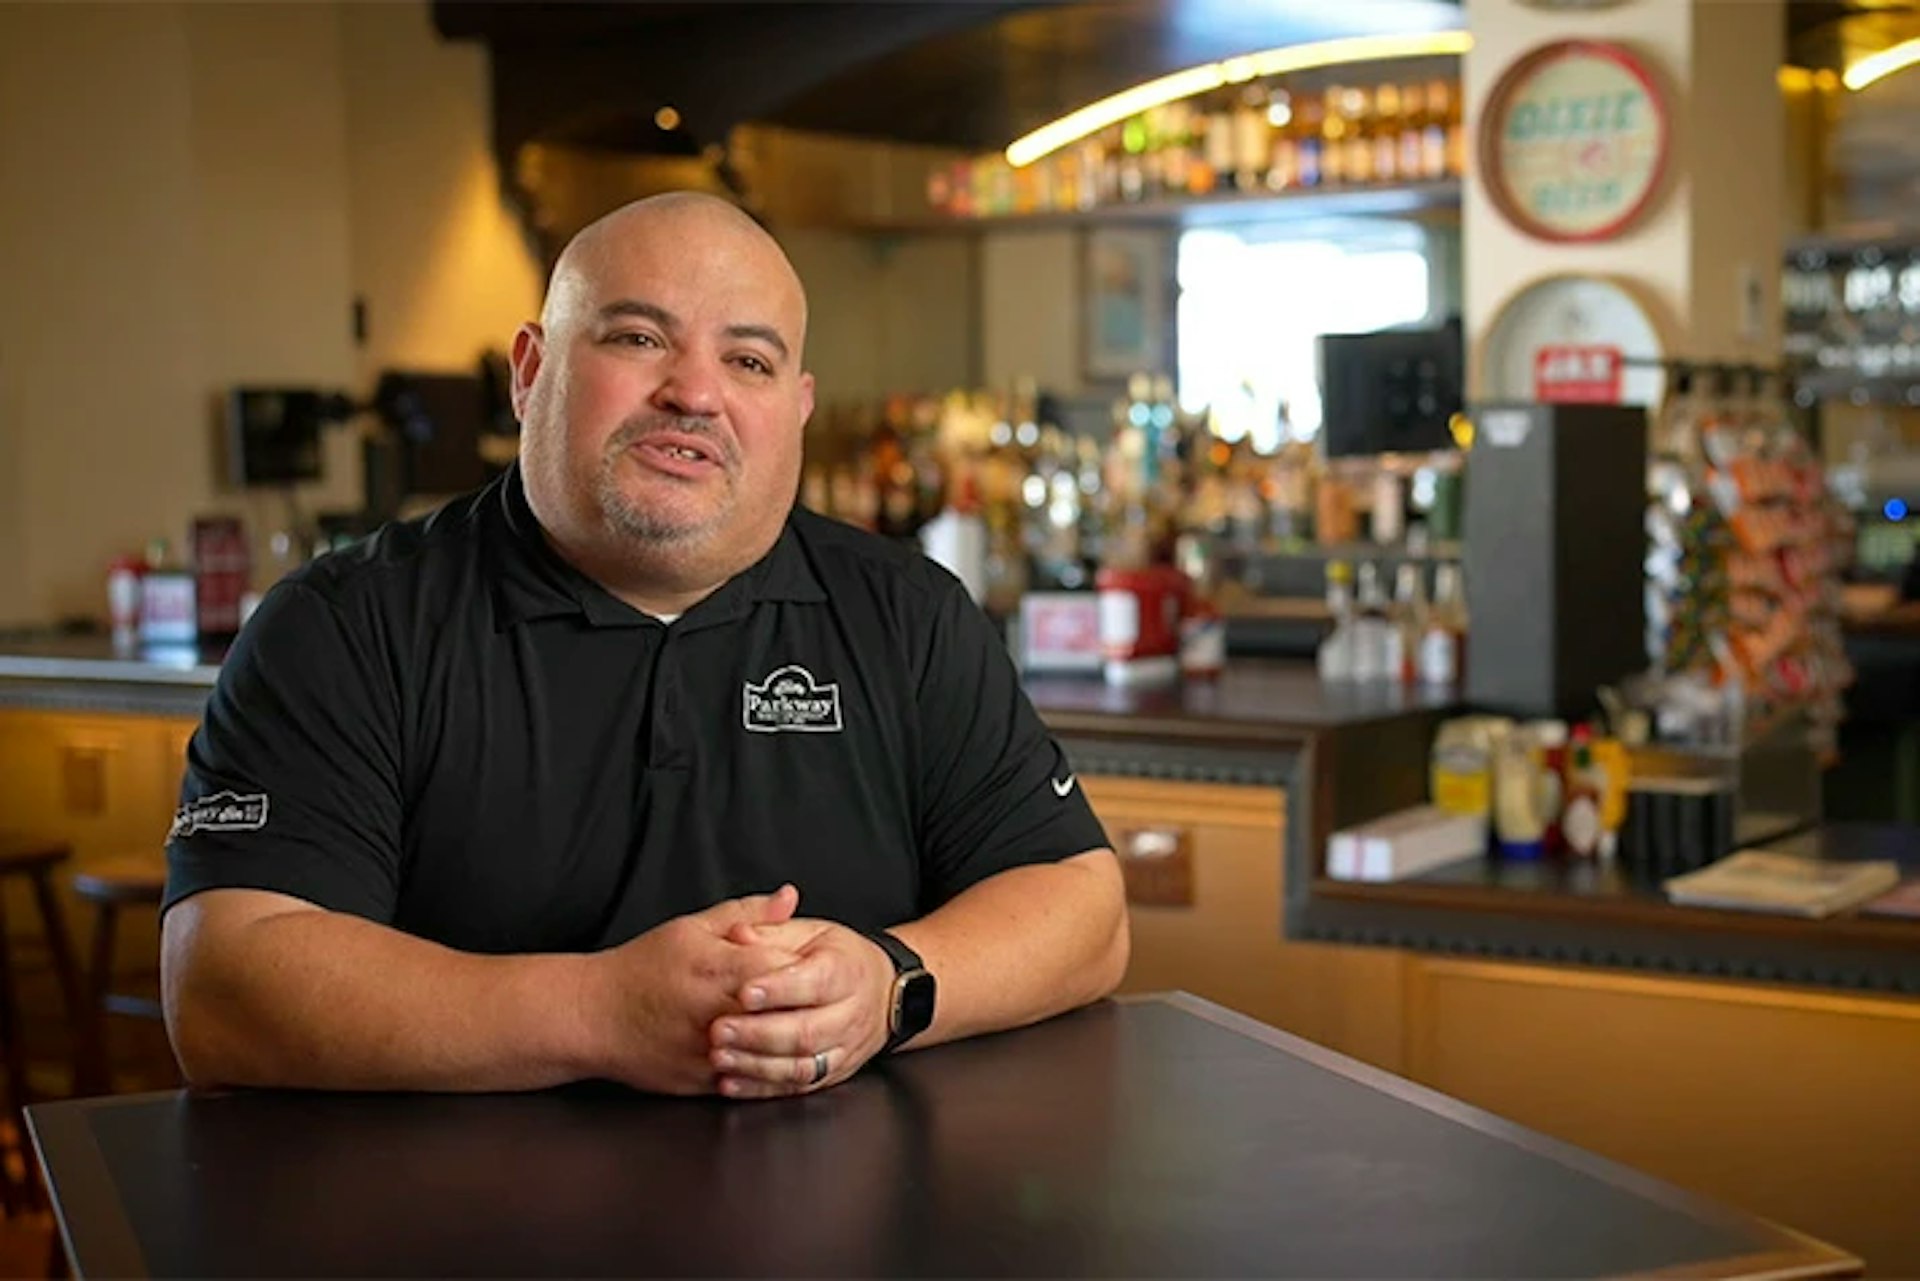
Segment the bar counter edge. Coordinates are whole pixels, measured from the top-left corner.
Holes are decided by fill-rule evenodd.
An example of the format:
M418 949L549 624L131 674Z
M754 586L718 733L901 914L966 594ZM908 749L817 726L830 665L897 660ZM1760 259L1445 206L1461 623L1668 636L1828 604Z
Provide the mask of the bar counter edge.
M1039 676L1025 682L1034 703L1081 775L1279 788L1287 798L1282 829L1282 918L1274 928L1287 939L1442 954L1906 994L1920 993L1920 922L1815 921L1680 909L1655 901L1574 900L1564 895L1413 882L1356 886L1324 878L1321 853L1331 832L1425 800L1427 752L1436 724L1460 707L1441 693L1324 688L1308 663L1237 659L1218 680L1163 688L1121 689L1087 678ZM218 653L186 651L149 657L118 654L104 640L0 642L0 709L197 718L218 672Z

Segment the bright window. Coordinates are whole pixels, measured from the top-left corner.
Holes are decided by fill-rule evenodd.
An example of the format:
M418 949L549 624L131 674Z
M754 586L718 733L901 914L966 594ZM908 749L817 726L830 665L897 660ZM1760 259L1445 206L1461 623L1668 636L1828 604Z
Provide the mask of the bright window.
M1424 232L1417 224L1366 221L1304 228L1297 225L1194 229L1181 235L1178 251L1178 389L1182 407L1190 412L1215 409L1222 434L1236 440L1250 433L1257 449L1272 450L1279 440L1282 405L1296 437L1316 437L1323 417L1316 371L1316 340L1321 334L1365 332L1426 322L1430 310L1430 275Z

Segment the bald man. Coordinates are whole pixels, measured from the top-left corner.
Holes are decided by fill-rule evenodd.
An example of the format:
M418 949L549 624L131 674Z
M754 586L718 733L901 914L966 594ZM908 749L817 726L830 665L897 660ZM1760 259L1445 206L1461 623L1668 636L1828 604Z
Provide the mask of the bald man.
M915 554L794 506L814 388L803 362L808 310L801 283L775 241L728 203L676 193L620 208L576 236L556 264L542 316L513 340L513 403L523 429L519 462L483 491L305 567L272 590L232 651L192 745L169 850L162 961L167 1030L192 1083L357 1089L514 1090L600 1077L659 1092L759 1099L829 1088L880 1055L1039 1020L1109 993L1125 969L1129 941L1119 868L1062 752L1037 719L996 636L952 577Z

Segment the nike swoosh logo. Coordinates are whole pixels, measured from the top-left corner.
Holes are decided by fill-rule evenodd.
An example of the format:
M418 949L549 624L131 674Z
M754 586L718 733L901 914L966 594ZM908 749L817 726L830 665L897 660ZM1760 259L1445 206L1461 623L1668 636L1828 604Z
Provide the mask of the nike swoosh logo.
M1049 781L1057 797L1064 798L1073 788L1075 784L1075 776L1070 774L1065 779Z

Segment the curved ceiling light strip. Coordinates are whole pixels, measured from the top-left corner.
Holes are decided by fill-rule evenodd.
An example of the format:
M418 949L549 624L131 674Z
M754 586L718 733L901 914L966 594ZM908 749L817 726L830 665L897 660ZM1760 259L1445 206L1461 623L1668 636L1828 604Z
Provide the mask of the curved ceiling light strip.
M1014 141L1005 149L1006 160L1018 169L1082 138L1149 109L1227 85L1275 75L1324 67L1414 57L1464 54L1472 45L1469 33L1457 30L1413 34L1351 37L1286 46L1200 65L1149 81L1080 108Z
M1847 89L1858 91L1895 72L1920 62L1920 38L1905 41L1860 59L1847 66L1841 78Z

